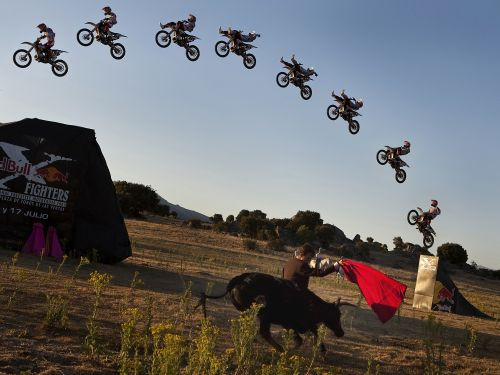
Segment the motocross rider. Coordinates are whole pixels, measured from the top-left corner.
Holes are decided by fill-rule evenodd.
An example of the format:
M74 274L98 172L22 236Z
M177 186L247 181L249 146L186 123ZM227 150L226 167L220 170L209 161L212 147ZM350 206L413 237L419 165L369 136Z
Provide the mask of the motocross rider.
M109 30L113 25L117 24L117 19L116 14L112 12L111 7L107 6L101 9L104 11L105 17L105 18L98 23L98 27L96 29L96 37L98 40L101 36L101 32L105 37L108 34Z
M39 42L44 39L46 39L47 40L45 44L40 43L41 49L40 48L40 53L45 55L48 59L50 59L52 55L51 48L54 46L55 42L55 34L52 29L47 27L45 23L42 23L37 26L40 31L42 35L38 38L38 42Z
M391 154L390 152L390 157L395 159L399 161L400 159L401 161L400 156L409 154L410 152L410 147L411 145L409 141L405 140L402 147L390 148Z
M252 42L258 37L260 37L260 34L258 34L254 31L253 31L248 34L243 34L241 30L233 30L229 27L227 31L228 36L230 36L231 40L232 40L234 45L234 49L238 49L237 48L240 43L248 43Z
M196 25L196 18L193 14L189 14L187 20L177 21L175 28L176 33L177 37L176 40L179 37L183 38L186 34L187 35L186 31L191 32L193 31ZM165 26L167 25L159 25L163 28L167 27Z
M341 96L344 100L340 109L340 112L351 112L359 110L363 105L363 100L361 99L350 98L349 96L345 94L345 90L343 89L342 88L341 95Z
M280 61L285 65L292 70L293 73L297 73L306 77L308 77L314 74L316 77L317 75L313 67L306 69L302 67L302 64L298 63L295 58L295 55L293 54L291 59L292 63L289 63L283 60L283 58L282 57Z
M438 201L434 199L432 200L431 201L431 206L428 211L423 214L423 219L422 219L426 226L430 226L431 221L437 217L439 214L440 216L441 211L438 206Z

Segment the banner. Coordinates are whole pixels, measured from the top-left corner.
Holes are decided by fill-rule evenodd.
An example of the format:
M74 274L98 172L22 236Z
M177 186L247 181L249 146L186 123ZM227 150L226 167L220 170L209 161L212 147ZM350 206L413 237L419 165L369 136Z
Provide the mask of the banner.
M413 302L413 307L421 309L431 310L433 304L435 284L438 266L439 258L434 256L420 255L419 264Z

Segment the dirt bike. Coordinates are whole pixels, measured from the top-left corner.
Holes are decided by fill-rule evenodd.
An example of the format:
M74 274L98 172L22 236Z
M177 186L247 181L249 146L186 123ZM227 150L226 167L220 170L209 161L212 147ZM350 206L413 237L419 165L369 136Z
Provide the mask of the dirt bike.
M357 111L353 110L344 110L344 98L336 95L332 91L332 95L338 104L339 105L333 105L335 104L330 105L327 109L327 115L330 120L336 120L339 116L347 122L349 126L348 129L351 134L358 134L360 127L358 121L353 119L353 117L362 116Z
M96 24L91 22L86 22L86 24L91 25L92 29L83 28L78 31L77 36L77 40L80 45L85 46L90 46L95 39L105 45L109 46L111 55L114 59L121 60L125 55L126 51L124 46L120 43L114 43L118 39L126 36L122 34L109 31L105 34L101 31L97 34L97 29L101 27L100 23ZM94 33L97 35L94 38Z
M155 37L156 44L161 48L165 48L169 46L172 41L179 46L185 48L186 52L186 57L191 61L196 61L200 56L200 52L199 47L189 44L200 38L196 37L196 36L177 31L177 26L176 22L170 22L164 25L160 24L161 29L168 28L172 31L166 31L162 30L158 31Z
M47 63L51 65L53 74L59 77L66 75L68 71L68 65L64 60L56 59L61 53L67 53L66 51L53 49L48 53L42 49L44 48L40 43L41 38L39 38L33 43L27 42L23 42L20 44L26 44L31 46L29 50L21 49L14 52L13 59L14 63L17 67L24 68L28 67L32 63L31 51L35 49L35 60L41 63Z
M288 70L288 72L282 72L278 73L276 77L276 81L279 86L283 88L287 87L291 83L300 89L300 94L303 99L306 100L310 99L312 95L312 91L311 87L304 84L309 81L314 79L310 78L312 74L317 75L314 71L308 75L297 73L295 68L288 65L282 58L280 61L283 65L284 68Z
M228 56L230 52L232 52L239 56L242 56L244 66L248 69L253 69L256 64L256 59L254 55L246 52L253 48L258 48L251 44L242 42L235 43L233 36L229 34L230 33L219 28L219 33L225 37L229 38L229 42L223 41L218 41L215 45L215 51L218 56L223 58ZM258 34L256 35L259 37L261 36Z
M405 167L409 167L409 165L396 155L395 157L395 149L389 146L385 146L387 150L378 150L376 157L377 161L380 165L384 165L389 162L389 165L396 171L395 176L397 183L403 183L406 179L406 171L401 168Z
M430 225L429 221L425 217L423 210L419 207L417 207L417 210L410 210L407 216L408 223L411 225L416 225L419 232L423 234L423 243L425 248L430 248L434 243L434 237L436 233Z

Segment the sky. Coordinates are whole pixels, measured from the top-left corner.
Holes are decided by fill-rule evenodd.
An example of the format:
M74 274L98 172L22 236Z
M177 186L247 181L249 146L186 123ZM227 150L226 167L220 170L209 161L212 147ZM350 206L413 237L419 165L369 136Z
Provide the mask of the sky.
M50 0L46 2L0 0L0 123L35 117L94 129L113 179L149 184L166 200L206 214L236 214L242 209L260 209L271 217L291 217L299 210L319 211L324 221L340 227L348 237L372 237L392 248L392 238L400 235L407 242L421 243L422 235L405 220L408 211L418 206L427 209L431 199L438 199L442 214L432 223L437 235L432 251L445 242L460 243L468 252L469 260L490 268L500 268L500 198L499 138L500 88L500 1L353 1L236 1L216 0L126 1ZM44 22L56 32L55 48L69 51L64 56L70 71L63 79L53 76L48 65L33 63L27 70L15 67L11 57L24 41L35 41L39 22ZM129 36L121 41L127 50L124 60L112 60L108 47L95 43L88 48L77 44L76 33L88 21L99 21L103 5L111 6L119 22L112 30ZM160 22L183 19L191 12L198 16L195 31L202 57L196 62L187 61L183 49L173 44L164 50L153 42ZM239 56L218 57L214 50L220 26L258 32L262 36L254 42L257 66L247 71ZM289 59L292 53L306 66L314 66L319 76L310 84L314 93L308 102L300 98L298 87L278 88L274 77L283 70L279 58ZM344 88L349 95L364 99L359 134L351 135L344 120L329 121L325 109L333 103L330 93ZM398 185L391 167L377 165L375 153L386 145L397 146L405 140L412 142L411 153L403 159L409 164L407 182Z

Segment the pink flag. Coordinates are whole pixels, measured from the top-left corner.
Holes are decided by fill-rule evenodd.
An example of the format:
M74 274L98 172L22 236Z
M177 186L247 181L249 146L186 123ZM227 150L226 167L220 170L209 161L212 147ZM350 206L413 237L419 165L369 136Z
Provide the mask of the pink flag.
M40 256L44 250L45 246L44 228L42 223L34 223L32 231L28 239L23 247L22 252L35 255Z
M47 251L49 255L58 259L61 259L64 255L55 227L51 226L49 226L47 236Z

